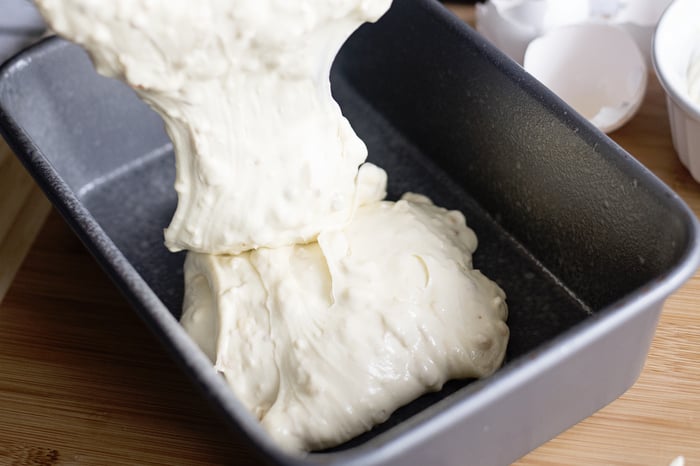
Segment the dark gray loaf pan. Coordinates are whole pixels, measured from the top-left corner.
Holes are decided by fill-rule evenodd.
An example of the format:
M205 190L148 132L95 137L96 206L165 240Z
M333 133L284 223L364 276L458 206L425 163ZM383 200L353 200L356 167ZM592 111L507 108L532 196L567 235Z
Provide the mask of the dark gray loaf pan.
M363 26L344 47L333 68L333 89L345 113L370 149L370 160L386 168L390 176L390 198L409 190L426 194L445 207L462 210L481 241L474 263L507 291L512 335L505 366L488 380L450 382L438 393L427 395L397 411L386 423L338 448L297 457L277 449L178 324L182 295L182 254L170 254L163 245L162 231L175 209L174 158L160 119L123 84L98 76L82 50L59 39L49 39L13 59L0 71L0 121L3 135L65 218L148 325L234 429L243 433L267 461L284 464L403 465L461 464L493 466L508 464L618 397L637 379L646 357L664 299L694 273L699 259L696 219L678 197L636 161L433 0L396 0L390 12L376 24Z

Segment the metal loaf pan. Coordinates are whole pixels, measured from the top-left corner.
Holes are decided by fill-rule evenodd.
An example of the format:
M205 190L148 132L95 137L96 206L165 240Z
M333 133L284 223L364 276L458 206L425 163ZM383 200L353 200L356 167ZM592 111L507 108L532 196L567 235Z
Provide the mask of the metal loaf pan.
M474 264L501 285L508 295L512 336L504 368L486 380L449 382L441 392L425 396L396 412L387 423L336 449L297 457L280 451L237 400L178 324L182 294L182 254L170 254L162 245L162 232L175 208L174 159L160 120L122 84L96 75L86 55L77 47L57 39L48 40L11 60L0 72L0 120L4 136L62 214L150 328L222 414L269 462L287 464L398 465L461 464L494 466L508 464L615 399L635 382L643 366L664 299L694 273L699 259L696 219L678 197L641 165L433 0L396 0L390 12L376 24L363 26L345 45L333 68L333 89L346 115L370 149L370 159L389 171L391 198L409 190L427 194L441 205L462 210L481 241Z

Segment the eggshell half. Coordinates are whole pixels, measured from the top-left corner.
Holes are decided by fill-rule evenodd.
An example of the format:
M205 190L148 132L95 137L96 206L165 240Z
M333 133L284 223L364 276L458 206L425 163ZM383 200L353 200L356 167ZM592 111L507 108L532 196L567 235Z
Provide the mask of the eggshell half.
M504 53L520 64L522 64L525 51L529 43L540 34L534 26L515 22L501 11L495 2L487 2L485 4L476 4L476 30Z
M479 32L505 53L522 65L526 48L531 41L550 29L564 25L584 21L588 18L589 12L588 0L490 0L483 4L476 4L476 27Z
M623 2L620 2L622 6L616 15L612 18L615 23L630 23L642 26L649 26L653 27L657 24L663 13L673 0L628 0Z
M524 57L524 68L605 133L610 132L625 124L638 110L645 93L647 81L647 66L637 45L627 32L617 26L605 23L583 23L554 29L530 43Z
M652 64L651 57L651 50L655 26L642 25L629 22L617 23L618 26L625 30L636 43L645 60L645 63L648 69L651 69Z
M615 15L610 18L611 22L617 24L628 32L635 40L646 61L648 67L651 67L651 49L654 30L661 16L673 0L628 0L619 2L621 6Z

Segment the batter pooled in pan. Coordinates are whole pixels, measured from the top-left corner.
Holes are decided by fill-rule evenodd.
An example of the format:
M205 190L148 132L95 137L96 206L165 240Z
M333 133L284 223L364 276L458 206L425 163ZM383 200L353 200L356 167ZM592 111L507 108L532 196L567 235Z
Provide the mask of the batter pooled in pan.
M234 256L189 253L185 268L187 286L183 325L206 352L238 396L280 444L291 449L307 450L328 447L344 442L386 420L394 410L426 392L439 390L448 379L486 376L496 371L503 359L508 338L506 296L497 285L472 268L471 256L478 243L461 213L436 207L425 197L409 194L397 202L374 202L360 207L351 223L343 229L321 232L317 243L253 251Z

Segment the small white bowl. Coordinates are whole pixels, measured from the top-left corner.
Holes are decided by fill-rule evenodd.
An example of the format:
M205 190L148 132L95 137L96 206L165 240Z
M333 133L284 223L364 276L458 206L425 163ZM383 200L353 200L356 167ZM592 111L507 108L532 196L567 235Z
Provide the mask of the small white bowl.
M700 182L700 103L694 101L690 98L688 72L693 61L700 58L700 0L676 0L668 8L660 20L655 33L652 49L652 58L656 73L667 94L667 104L674 147L681 161L688 169L695 180Z

